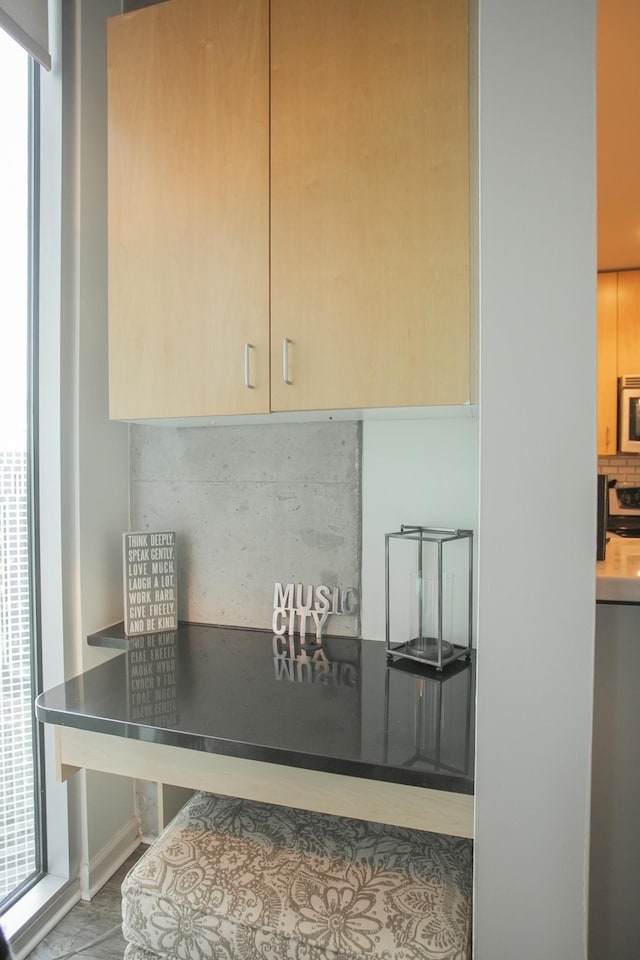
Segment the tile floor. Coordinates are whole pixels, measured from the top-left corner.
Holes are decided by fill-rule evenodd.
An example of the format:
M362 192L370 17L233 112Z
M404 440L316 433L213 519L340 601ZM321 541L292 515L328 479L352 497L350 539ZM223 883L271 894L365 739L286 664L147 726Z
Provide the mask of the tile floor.
M121 922L121 903L120 886L125 875L147 848L142 844L101 889L91 902L80 901L28 956L27 960L53 960L95 939ZM125 947L125 942L119 930L101 943L77 955L82 960L122 960Z

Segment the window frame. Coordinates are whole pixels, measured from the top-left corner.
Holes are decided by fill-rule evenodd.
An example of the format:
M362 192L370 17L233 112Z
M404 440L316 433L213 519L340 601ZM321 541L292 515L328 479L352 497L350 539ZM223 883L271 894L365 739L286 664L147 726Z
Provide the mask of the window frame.
M38 432L38 368L39 244L40 108L40 65L26 52L28 70L27 105L28 156L27 191L28 214L27 283L27 377L26 381L27 424L26 467L29 581L30 671L31 701L42 691L42 663L40 637L39 561ZM35 869L0 901L0 913L4 913L42 879L47 870L44 759L44 741L41 727L33 716L31 731L33 767Z
M38 111L33 121L39 144L39 163L33 171L36 187L39 243L33 263L37 270L37 282L32 290L33 306L39 317L32 344L37 373L37 388L30 397L38 412L38 428L31 440L37 447L36 469L32 478L39 505L36 533L39 549L37 555L38 599L34 615L37 619L40 638L37 685L40 690L63 682L69 666L65 641L65 622L68 618L70 589L63 576L67 503L63 503L62 465L72 428L61 408L65 387L60 358L64 336L62 302L64 296L63 255L65 220L65 191L68 181L69 115L73 110L68 91L74 80L68 70L63 70L63 47L73 36L73 11L60 0L49 0L49 22L52 71L39 70ZM80 898L80 868L82 782L60 783L57 779L54 730L37 723L42 762L42 779L39 786L47 827L42 835L44 872L1 914L0 924L17 957L28 955Z

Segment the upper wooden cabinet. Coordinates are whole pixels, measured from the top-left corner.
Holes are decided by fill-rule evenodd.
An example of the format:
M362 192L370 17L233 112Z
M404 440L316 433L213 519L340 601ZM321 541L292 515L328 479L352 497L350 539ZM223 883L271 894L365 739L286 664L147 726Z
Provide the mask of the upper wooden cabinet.
M617 275L617 366L618 376L630 374L640 375L640 270L635 270L629 271L620 271Z
M618 273L603 273L598 276L597 298L598 332L598 424L597 441L598 455L614 455L617 450L617 375L618 363L617 359L618 291Z
M123 419L266 412L269 408L269 10L267 0L170 0L109 21L108 81L109 245L109 365L111 418Z
M617 451L617 426L618 378L624 375L640 375L640 270L616 271L598 274L598 455L614 455Z
M457 0L272 0L271 60L272 326L272 409L282 410L460 403L469 400L469 195L467 3ZM289 385L282 374L282 342L289 339Z
M127 419L298 410L462 403L471 399L469 273L468 0L270 0L192 0L171 0L110 21L109 43L109 296L111 417Z

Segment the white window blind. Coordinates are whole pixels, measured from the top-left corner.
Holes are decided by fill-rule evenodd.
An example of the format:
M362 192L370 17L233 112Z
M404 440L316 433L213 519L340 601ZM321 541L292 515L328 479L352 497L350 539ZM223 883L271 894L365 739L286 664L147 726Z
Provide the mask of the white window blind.
M0 0L0 26L22 46L43 66L47 69L51 69L51 59L49 51L48 32L48 0Z

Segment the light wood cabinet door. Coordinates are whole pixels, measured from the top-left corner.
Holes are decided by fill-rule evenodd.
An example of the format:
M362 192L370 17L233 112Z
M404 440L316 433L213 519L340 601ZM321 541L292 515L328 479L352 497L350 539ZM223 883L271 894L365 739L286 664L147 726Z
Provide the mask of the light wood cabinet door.
M640 271L636 270L621 271L617 274L618 280L617 359L617 370L618 376L629 374L640 375Z
M470 399L469 274L468 12L465 0L271 0L271 101L272 410L293 410L462 403ZM283 343L287 339L288 375L283 375Z
M109 21L109 362L111 418L130 419L266 412L269 405L269 0L170 0Z
M598 434L597 439L598 455L605 456L615 455L617 448L617 357L618 334L617 330L618 318L618 273L603 273L598 275L597 302L598 357L598 381L597 386L598 408Z

